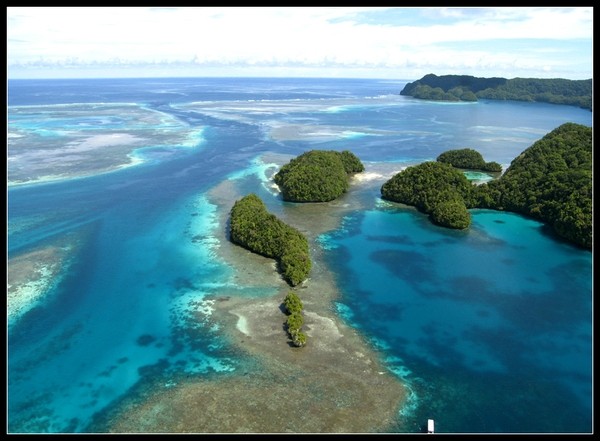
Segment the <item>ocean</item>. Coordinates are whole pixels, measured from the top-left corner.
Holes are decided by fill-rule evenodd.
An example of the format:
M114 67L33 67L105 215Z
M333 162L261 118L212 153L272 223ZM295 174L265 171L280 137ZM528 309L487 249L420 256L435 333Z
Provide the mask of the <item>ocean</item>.
M248 359L233 348L223 324L212 318L214 295L268 298L278 289L266 282L241 283L235 274L243 270L218 256L224 246L222 209L211 200L211 191L224 182L234 183L242 192L259 194L270 211L282 216L294 206L282 201L270 178L288 160L311 149L350 150L367 166L344 199L350 207L330 230L317 234L310 246L320 253L341 294L330 304L339 320L356 330L382 358L382 363L410 392L391 431L417 431L428 418L435 418L437 433L592 433L592 253L557 239L542 223L511 213L471 209L473 224L467 232L439 228L413 209L382 201L378 190L385 179L408 166L432 159L449 149L472 148L506 168L517 155L553 129L567 121L592 126L592 113L575 107L538 103L482 100L476 103L429 102L398 95L408 80L268 78L149 78L137 79L8 80L7 219L8 224L7 355L8 433L89 433L110 412L123 412L125 400L147 385L175 386L178 378L206 379L242 375ZM492 177L480 173L469 178L485 181Z

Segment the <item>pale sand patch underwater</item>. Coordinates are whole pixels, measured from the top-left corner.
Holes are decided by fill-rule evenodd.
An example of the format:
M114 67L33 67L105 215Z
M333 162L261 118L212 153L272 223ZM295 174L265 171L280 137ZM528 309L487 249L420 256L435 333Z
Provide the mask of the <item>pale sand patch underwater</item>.
M50 243L33 250L18 255L8 260L7 269L7 320L9 328L28 312L45 301L56 286L61 282L73 260L82 239L81 232L64 235Z
M354 126L345 127L341 126L336 126L301 124L292 124L270 123L268 133L270 138L275 141L289 141L293 140L312 141L329 141L343 138L347 138L367 136L373 136L390 135L392 132L367 128L361 128L358 132Z
M8 186L27 185L87 177L116 171L141 164L145 159L139 149L151 148L189 148L200 144L203 139L202 134L203 128L191 128L183 125L175 117L137 105L129 104L102 104L101 103L51 106L17 106L10 109L11 118L9 122L11 133L7 143Z
M7 269L7 315L8 323L11 324L31 309L43 299L55 282L58 274L60 273L62 260L60 248L54 247L48 247L43 249L31 252L10 260Z
M286 317L282 309L282 300L291 289L280 277L270 259L256 255L229 242L225 228L218 229L220 244L218 256L236 268L236 282L243 286L274 286L277 292L274 296L245 298L226 290L215 296L213 319L220 323L235 348L256 361L254 366L246 366L243 373L238 372L183 379L167 389L162 385L143 390L142 397L132 397L95 426L93 430L117 433L360 433L407 432L398 414L407 400L407 390L400 380L384 367L378 354L366 342L364 337L341 321L334 312L333 303L340 295L333 276L324 263L321 248L316 242L317 235L337 227L343 214L360 208L356 199L345 196L338 200L324 204L299 204L285 207L281 219L306 233L309 242L313 266L309 280L296 289L304 304L304 331L309 338L305 348L292 348L284 326ZM217 205L221 226L226 224L232 204L244 195L234 181L225 181L210 192L211 202Z

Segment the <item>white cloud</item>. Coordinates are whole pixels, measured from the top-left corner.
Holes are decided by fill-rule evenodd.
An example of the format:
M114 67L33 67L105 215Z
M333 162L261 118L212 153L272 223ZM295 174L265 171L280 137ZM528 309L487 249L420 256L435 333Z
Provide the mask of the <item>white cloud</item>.
M454 66L471 65L473 69L505 65L508 53L494 53L486 42L497 40L514 41L521 52L514 50L513 55L528 60L528 68L545 73L549 66L564 66L559 50L541 53L524 50L520 41L545 39L558 46L562 40L592 42L592 8L394 8L393 14L407 19L397 25L390 19L380 23L364 20L367 14L385 16L386 8L314 7L275 8L261 7L238 8L234 7L143 8L139 7L9 7L7 16L8 56L9 72L38 67L65 66L137 65L183 63L195 66L304 66L316 69L355 67L378 69L385 67L401 69L409 65L431 66L431 71L448 69ZM589 58L573 63L589 71L571 74L591 78L591 52ZM472 60L474 56L482 62L480 66ZM461 45L468 45L468 50L461 51Z

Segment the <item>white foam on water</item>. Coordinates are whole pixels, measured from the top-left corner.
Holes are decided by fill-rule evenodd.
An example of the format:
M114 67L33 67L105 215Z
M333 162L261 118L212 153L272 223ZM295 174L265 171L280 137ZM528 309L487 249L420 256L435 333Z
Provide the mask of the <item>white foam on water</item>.
M272 163L265 163L260 156L253 159L250 166L244 169L231 173L227 177L228 180L237 180L252 176L256 176L259 180L264 188L272 194L277 194L280 192L279 188L272 180L271 173L268 171L280 169L279 165Z
M384 179L384 175L380 174L381 173L369 172L364 172L360 173L357 173L352 176L352 180L360 182L366 182L376 180Z

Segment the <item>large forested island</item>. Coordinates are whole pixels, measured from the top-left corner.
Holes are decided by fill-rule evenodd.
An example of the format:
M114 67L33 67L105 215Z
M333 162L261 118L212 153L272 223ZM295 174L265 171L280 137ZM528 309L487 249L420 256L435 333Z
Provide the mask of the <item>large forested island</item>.
M557 235L581 247L592 249L592 127L571 123L565 123L543 137L514 159L504 174L496 180L479 185L472 184L453 164L447 162L429 161L409 168L396 174L381 187L382 198L414 206L421 211L430 215L432 221L446 227L461 229L467 228L470 224L469 208L487 208L516 212L547 223ZM463 150L439 156L448 159L462 157Z
M560 236L584 248L592 249L592 127L566 122L536 142L513 160L510 166L500 179L480 186L491 202L491 208L516 212L538 219L548 224Z
M429 74L418 80L407 84L399 94L421 99L445 101L476 101L480 99L509 100L543 102L576 106L592 110L592 79L584 80L521 78L508 79L499 77L485 78L463 75L441 75Z

